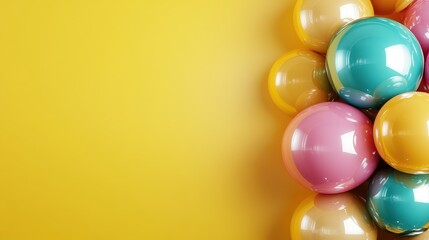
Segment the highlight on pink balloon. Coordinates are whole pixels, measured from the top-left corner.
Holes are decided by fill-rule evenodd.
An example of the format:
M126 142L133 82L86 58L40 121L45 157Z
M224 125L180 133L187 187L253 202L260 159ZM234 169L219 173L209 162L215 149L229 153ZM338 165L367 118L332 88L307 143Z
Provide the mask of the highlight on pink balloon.
M428 92L429 86L429 54L426 58L425 64L425 68L423 78L421 82L421 85L424 85L426 90L426 92Z
M424 72L423 77L421 81L418 89L416 90L421 92L425 92L429 93L429 59L429 55L427 56L426 56Z
M421 82L418 89L416 90L420 92L425 92L429 93L429 87L425 81L421 81Z
M359 110L347 104L336 102L326 102L314 105L302 111L292 119L285 131L282 143L282 154L283 160L290 175L303 186L320 193L331 194L345 192L358 186L368 179L375 170L380 159L374 144L373 135L373 123L366 115Z
M422 48L425 57L427 55L429 48L429 0L415 0L404 12L404 17L403 24L412 31L418 40Z

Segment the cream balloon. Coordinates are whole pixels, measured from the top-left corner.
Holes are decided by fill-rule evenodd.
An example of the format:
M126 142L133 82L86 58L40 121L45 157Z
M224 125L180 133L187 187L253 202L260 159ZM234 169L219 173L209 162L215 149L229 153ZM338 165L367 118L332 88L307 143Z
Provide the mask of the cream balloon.
M346 239L365 240L373 240L377 239L377 229L374 223L372 222L363 200L347 191L346 193L332 195L314 194L306 198L297 208L292 216L291 225L291 234L292 240L342 240Z
M370 0L326 0L322 1L318 0L298 0L295 5L293 19L296 32L298 36L304 44L307 47L320 53L326 53L331 37L342 27L346 24L354 20L361 18L374 16L374 12Z
M298 49L287 53L277 60L273 65L270 71L268 82L269 91L273 101L279 108L290 116L294 116L302 110L317 103L329 101L335 101L336 95L331 87L325 69L325 58L319 54L310 50L302 49Z

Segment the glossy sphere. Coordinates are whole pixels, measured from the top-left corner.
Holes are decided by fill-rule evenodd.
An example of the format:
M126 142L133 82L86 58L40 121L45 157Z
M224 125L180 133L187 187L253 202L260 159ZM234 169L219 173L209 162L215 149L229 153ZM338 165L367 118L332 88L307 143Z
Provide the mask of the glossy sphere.
M395 21L386 18L372 17L374 18L361 19L347 25L338 32L334 37L329 47L326 60L328 76L334 88L343 99L348 103L359 108L377 108L382 106L387 100L401 93L406 92L413 91L417 89L421 80L423 72L423 55L420 47L415 37L407 28Z
M422 92L424 92L429 93L429 87L426 82L427 81L422 81L420 84L418 89L417 90L417 91Z
M298 0L295 5L293 20L296 31L299 37L306 47L321 53L325 53L331 38L342 26L354 20L365 17L369 17L374 15L372 6L369 0Z
M415 175L403 173L389 167L380 170L375 174L369 186L367 201L368 210L373 219L380 228L384 229L397 234L410 235L419 234L425 231L429 225L429 175Z
M394 168L407 173L418 174L429 173L429 162L428 158L429 138L429 94L421 92L412 92L399 95L393 98L384 105L380 110L376 118L374 125L374 139L378 152L385 161Z
M413 0L371 0L374 10L375 14L380 15L395 13L399 13L403 10L413 2Z
M424 72L423 78L421 82L417 91L425 92L429 92L429 59L429 55L427 55L426 58Z
M425 67L423 81L421 83L419 88L425 92L429 92L429 60L429 55L427 55L425 63Z
M302 49L289 52L276 61L272 67L269 75L268 84L270 94L275 104L282 110L290 116L294 116L303 109L317 103L334 100L336 95L331 87L326 74L325 67L325 58L319 54L309 50Z
M345 240L343 239L368 240L377 239L377 228L371 220L363 200L350 193L340 193L342 194L330 195L314 194L302 201L293 214L291 222L291 236L292 240Z
M404 14L404 18L403 22L405 26L411 30L418 40L422 48L424 54L426 55L429 49L429 0L417 0L407 8Z
M302 111L291 120L284 134L282 145L283 160L290 175L304 186L316 192L330 194L348 191L367 180L375 170L379 161L374 144L372 134L373 125L366 115L357 109L347 104L336 102L326 102L317 104Z

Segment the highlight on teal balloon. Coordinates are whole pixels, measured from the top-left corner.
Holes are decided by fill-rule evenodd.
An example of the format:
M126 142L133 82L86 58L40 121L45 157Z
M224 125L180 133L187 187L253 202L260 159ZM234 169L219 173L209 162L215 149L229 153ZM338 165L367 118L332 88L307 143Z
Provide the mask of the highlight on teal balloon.
M389 167L380 169L376 172L369 186L367 201L367 207L370 214L375 223L381 228L393 233L401 235L417 235L427 231L429 224L429 174L417 175L404 173Z
M417 90L422 78L424 66L424 59L421 47L412 32L402 24L390 19L379 17L369 17L371 18L360 19L350 23L338 31L331 40L326 57L326 67L329 80L334 89L345 102L356 107L365 109L374 108L379 108L391 98L399 94Z
M295 6L293 21L296 34L305 47L278 60L270 72L269 90L274 102L292 118L285 130L281 147L283 161L291 178L315 193L299 205L292 217L290 232L292 239L376 239L378 228L378 239L429 239L429 158L426 150L429 146L429 30L429 0L353 0L337 1L297 0ZM351 191L358 194L358 198L350 196ZM329 96L339 97L335 103ZM357 215L361 221L357 225Z

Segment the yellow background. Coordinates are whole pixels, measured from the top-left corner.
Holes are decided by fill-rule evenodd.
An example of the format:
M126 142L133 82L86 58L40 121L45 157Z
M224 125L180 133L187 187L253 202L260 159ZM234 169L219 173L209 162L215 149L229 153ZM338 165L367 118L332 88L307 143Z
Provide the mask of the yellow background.
M248 240L288 239L290 218L293 210L308 193L288 176L281 161L280 144L282 134L289 119L274 106L268 94L267 75L272 63L287 51L300 46L291 24L293 1L278 0L268 1L251 0L161 1L41 0L3 0L0 4L0 240L65 239L203 239Z

